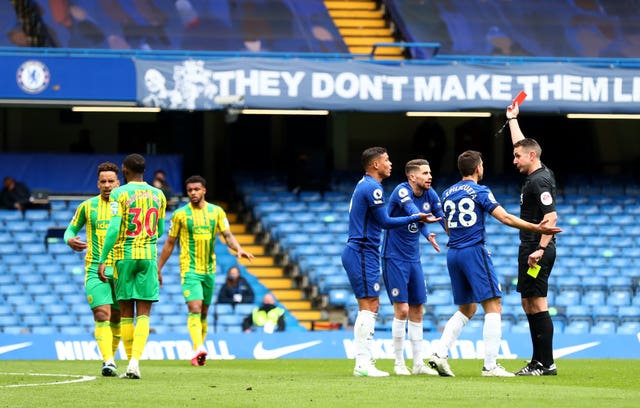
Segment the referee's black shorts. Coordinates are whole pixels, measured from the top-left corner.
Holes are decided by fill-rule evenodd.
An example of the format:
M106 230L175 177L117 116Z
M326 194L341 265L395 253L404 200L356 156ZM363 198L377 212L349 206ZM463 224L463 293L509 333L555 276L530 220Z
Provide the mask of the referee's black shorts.
M535 251L538 245L537 241L536 243L523 243L519 246L518 263L518 275L517 292L521 293L521 298L540 297L547 297L549 277L556 258L556 251L555 244L550 242L545 250L541 260L537 263L542 267L535 279L527 273L529 268L528 263L528 256Z

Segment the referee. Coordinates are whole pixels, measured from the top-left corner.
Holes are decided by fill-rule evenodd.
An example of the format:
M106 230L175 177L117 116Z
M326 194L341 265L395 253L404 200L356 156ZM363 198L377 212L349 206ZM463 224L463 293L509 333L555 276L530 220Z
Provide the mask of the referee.
M520 234L520 243L518 257L518 277L517 290L521 295L522 306L529 323L533 351L531 361L514 374L522 376L557 375L557 369L553 357L553 342L554 326L548 310L547 294L549 277L556 258L555 235L544 235L522 230ZM515 103L507 108L506 114L509 125L513 146L514 164L525 177L521 190L520 219L536 224L546 219L549 228L557 224L556 200L556 181L553 172L540 161L542 151L540 145L533 139L525 137L518 124L519 106Z

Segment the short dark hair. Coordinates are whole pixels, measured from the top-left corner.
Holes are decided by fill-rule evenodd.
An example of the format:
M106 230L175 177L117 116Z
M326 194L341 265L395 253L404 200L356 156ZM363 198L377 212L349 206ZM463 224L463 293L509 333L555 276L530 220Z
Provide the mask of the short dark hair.
M529 138L525 138L520 140L513 144L513 148L521 147L526 151L534 151L536 154L536 156L540 157L542 152L541 146L539 144L535 139Z
M106 172L111 171L115 173L117 176L119 173L119 168L115 163L109 162L106 162L99 164L97 168L97 172L98 176L101 172Z
M144 173L146 164L144 157L142 155L133 153L124 158L123 166L133 173L140 174Z
M421 166L425 165L429 165L429 162L425 159L413 159L406 163L405 168L405 174L408 174L407 175L411 172L418 169Z
M482 160L482 155L480 152L472 150L467 150L458 156L457 164L460 174L464 177L472 175L480 164Z
M361 159L361 163L364 169L366 170L374 159L378 157L387 152L386 148L382 147L371 147L366 149L362 152Z
M198 175L192 175L185 180L185 186L192 183L198 183L202 184L202 186L206 188L206 181L202 176Z

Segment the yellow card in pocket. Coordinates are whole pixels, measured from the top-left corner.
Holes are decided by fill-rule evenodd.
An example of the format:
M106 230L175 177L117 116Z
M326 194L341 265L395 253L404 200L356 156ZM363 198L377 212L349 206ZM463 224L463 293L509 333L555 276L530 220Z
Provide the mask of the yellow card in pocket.
M537 277L541 268L542 267L538 264L537 263L534 267L530 267L527 272L527 274L534 278L538 278Z

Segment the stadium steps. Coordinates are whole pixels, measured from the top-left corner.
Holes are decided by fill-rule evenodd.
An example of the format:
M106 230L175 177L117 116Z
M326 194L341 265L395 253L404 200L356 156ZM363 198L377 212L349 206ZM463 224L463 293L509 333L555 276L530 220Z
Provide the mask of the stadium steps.
M286 275L284 267L277 265L273 256L268 255L264 245L260 244L256 236L248 231L246 226L238 221L237 215L227 214L230 224L230 228L235 237L245 250L254 254L255 258L251 261L244 258L240 260L241 264L246 267L247 271L254 276L275 296L279 303L291 313L302 327L309 329L327 321L324 310L314 308L312 301L307 300L303 289L298 289L294 280Z
M395 42L393 29L386 20L384 8L379 6L376 0L325 0L324 4L342 36L350 52L356 54L370 54L373 50L373 45L377 43L386 43ZM378 47L375 51L374 59L404 59L402 47Z

